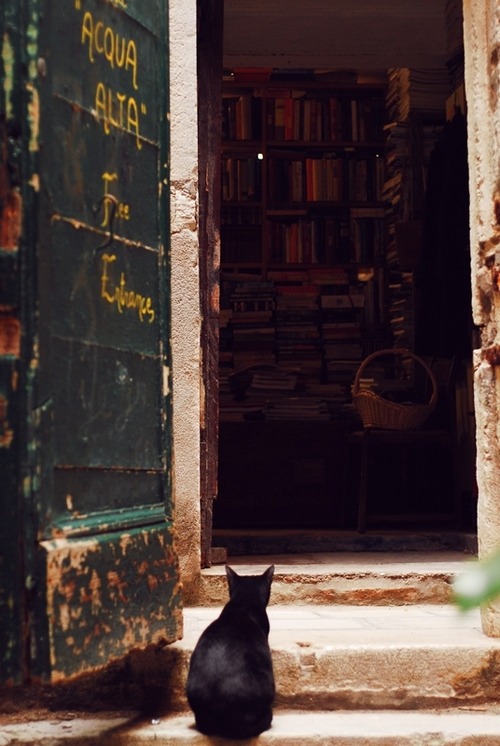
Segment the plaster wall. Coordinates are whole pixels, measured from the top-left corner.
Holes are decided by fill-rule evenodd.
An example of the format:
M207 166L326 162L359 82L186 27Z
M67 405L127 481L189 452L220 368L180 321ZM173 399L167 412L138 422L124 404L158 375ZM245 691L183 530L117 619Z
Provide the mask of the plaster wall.
M499 94L500 72L500 3L496 0L464 0L465 77L468 109L468 133L471 234L471 261L474 320L481 330L481 348L474 351L474 390L477 434L478 538L480 556L485 557L500 547L500 453L499 442L500 354L500 295L499 291L500 255L500 110ZM500 597L482 609L483 632L491 636L500 636Z
M173 475L176 532L182 584L186 587L198 580L200 572L200 407L201 389L200 366L201 362L200 333L198 214L197 196L198 188L197 72L196 65L196 0L169 0L170 44L171 188L172 314L172 341L174 406L173 419L174 458Z

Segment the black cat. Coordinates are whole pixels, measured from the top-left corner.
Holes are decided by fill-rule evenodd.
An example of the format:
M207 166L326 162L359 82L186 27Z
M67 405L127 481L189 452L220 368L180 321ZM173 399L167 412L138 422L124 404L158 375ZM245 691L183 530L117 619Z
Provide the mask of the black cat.
M236 739L252 738L271 727L275 687L271 653L268 641L269 623L266 608L269 601L274 566L270 566L261 576L241 576L226 565L230 598L217 619L210 624L200 637L191 657L187 682L187 698L195 716L196 727L204 734Z

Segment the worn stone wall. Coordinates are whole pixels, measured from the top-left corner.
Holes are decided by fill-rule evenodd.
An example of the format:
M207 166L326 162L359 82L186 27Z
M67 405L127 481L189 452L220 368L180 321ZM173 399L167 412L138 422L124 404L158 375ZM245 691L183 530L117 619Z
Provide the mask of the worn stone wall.
M200 569L200 355L199 259L197 214L198 168L196 34L196 0L170 0L170 77L171 145L171 240L172 262L172 335L174 410L173 414L175 523L182 581L187 593L190 586L198 581Z
M496 0L464 0L465 75L468 112L468 132L471 233L471 260L474 320L481 332L481 344L474 354L475 413L477 426L477 477L479 493L478 510L478 535L480 556L486 556L500 547L500 458L499 435L500 359L500 104L500 3ZM500 636L500 598L483 609L482 618L484 633L493 636Z

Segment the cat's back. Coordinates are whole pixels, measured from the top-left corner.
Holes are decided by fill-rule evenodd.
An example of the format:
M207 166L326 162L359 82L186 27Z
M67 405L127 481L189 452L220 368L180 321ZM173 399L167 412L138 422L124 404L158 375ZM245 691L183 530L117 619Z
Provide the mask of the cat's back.
M266 610L272 573L271 568L262 576L252 578L228 575L230 590L230 599L217 619L212 622L202 634L191 657L187 685L187 696L195 715L197 727L204 733L224 735L228 737L250 737L270 727L275 689L271 652L268 640L269 622Z
M250 665L253 660L265 658L271 663L271 654L268 640L269 628L269 622L266 610L249 604L242 604L229 601L222 611L219 617L210 624L202 634L192 655L191 667L195 666L197 662L204 667L207 675L212 675L214 679L224 674L228 675L229 671L235 671Z

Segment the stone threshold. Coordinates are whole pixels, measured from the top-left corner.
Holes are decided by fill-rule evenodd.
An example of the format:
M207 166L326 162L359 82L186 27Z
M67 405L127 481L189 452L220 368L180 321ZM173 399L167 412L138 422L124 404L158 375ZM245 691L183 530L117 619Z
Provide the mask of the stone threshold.
M427 530L370 530L363 534L356 531L324 530L265 529L213 529L213 548L225 548L228 558L245 555L294 554L329 552L372 552L445 551L454 550L477 554L477 534L471 531Z
M470 708L459 711L391 711L377 712L355 711L320 712L300 711L282 711L276 712L271 729L250 741L233 741L203 736L194 727L192 714L180 714L167 717L134 722L121 718L74 719L65 723L56 720L12 725L0 727L0 745L15 744L35 746L62 746L73 743L82 746L140 746L157 742L163 746L202 746L206 744L232 744L257 743L262 746L415 746L425 744L436 746L496 746L500 745L499 709L488 708Z
M384 605L426 603L450 603L452 599L452 580L474 556L463 550L443 550L436 551L364 552L324 552L297 554L292 553L227 557L227 562L238 572L245 574L260 574L270 563L275 565L275 573L271 596L271 604L337 604ZM197 592L186 599L186 606L211 606L224 604L228 597L224 565L220 564L202 570Z

